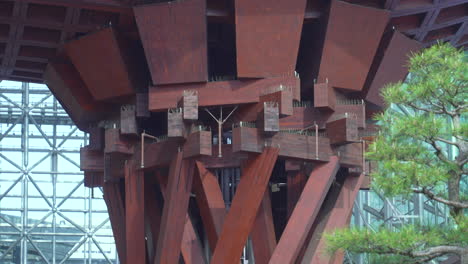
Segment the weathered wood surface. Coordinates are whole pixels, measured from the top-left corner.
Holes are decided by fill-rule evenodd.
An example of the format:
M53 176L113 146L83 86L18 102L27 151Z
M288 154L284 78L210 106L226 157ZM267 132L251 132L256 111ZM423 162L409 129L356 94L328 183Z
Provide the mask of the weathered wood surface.
M182 98L184 90L197 90L199 100L198 103L199 107L213 106L218 105L228 105L239 104L256 103L260 101L260 96L266 93L277 91L280 85L288 89L292 90L293 98L300 97L300 84L297 77L293 76L275 77L263 79L225 81L191 84L181 84L154 86L149 87L149 107L150 111L165 111L171 108L176 108L179 101Z
M249 234L251 231L259 208L275 163L278 156L278 149L274 148L265 148L265 150L248 164L242 177L228 213L225 219L222 230L212 257L211 263L233 264L238 263Z
M199 209L204 228L209 244L211 251L214 251L219 235L220 235L226 211L225 205L217 177L207 170L202 162L196 161L197 173L195 173L193 184L193 191L196 197L197 204Z
M337 157L333 155L328 163L319 166L312 171L292 214L270 260L269 264L274 264L295 263L299 253L303 245L307 235L319 211L323 201L332 183L339 168L339 162Z
M170 264L178 262L181 250L181 244L183 240L184 228L186 221L190 192L192 188L192 181L195 167L194 161L189 159L187 160L183 159L184 153L178 152L171 164L169 173L164 206L162 216L160 229L155 257L155 263Z
M116 182L105 182L103 188L103 197L108 209L108 212L111 224L116 246L118 255L123 264L127 264L125 261L127 260L126 247L126 222L125 208L123 194L120 187L120 183Z
M326 32L319 73L318 82L325 82L327 78L330 86L355 91L361 91L363 87L385 28L389 20L390 11L357 5L337 0L331 1L331 8Z
M145 188L144 187L144 174L141 170L137 170L137 164L130 160L125 165L125 219L126 245L127 249L126 254L127 259L126 263L146 263L145 230L144 192Z
M325 137L319 137L311 136L281 132L276 134L269 139L268 145L276 147L279 147L279 156L285 158L293 158L318 161L328 161L332 153L329 139ZM265 139L257 128L243 127L238 127L233 129L233 151L243 151L248 152L261 153L265 146ZM316 148L316 140L318 140L318 148Z
M240 0L235 2L236 47L237 61L237 73L239 77L271 77L286 73L293 73L295 69L306 5L306 0L281 0L277 1L272 5L270 1L266 0Z
M207 39L206 4L204 0L189 0L185 1L167 2L149 5L141 5L134 8L135 17L138 27L151 75L153 84L189 83L194 82L202 82L207 81L208 76L207 55Z
M315 229L307 248L301 264L322 264L343 263L344 254L342 252L332 255L327 254L326 249L326 241L323 235L324 232L332 232L337 229L345 228L349 224L354 202L364 179L364 175L362 174L356 177L348 175L344 181L337 198L330 206L332 208L326 211L325 215Z
M132 95L134 92L134 84L125 60L126 56L120 46L115 31L111 26L65 44L65 50L88 88L94 99L99 101L113 99L124 96Z
M277 244L274 224L273 222L272 207L270 195L270 188L267 187L260 206L258 210L257 215L254 222L251 234L251 238L254 252L255 263L262 264L267 264Z
M397 31L394 31L391 39L387 47L384 52L383 57L376 72L372 77L372 81L366 92L365 99L374 104L383 107L384 103L383 99L380 94L382 88L389 83L393 83L404 80L408 72L408 68L407 68L409 56L411 55L411 52L416 52L422 48L422 44L408 37Z

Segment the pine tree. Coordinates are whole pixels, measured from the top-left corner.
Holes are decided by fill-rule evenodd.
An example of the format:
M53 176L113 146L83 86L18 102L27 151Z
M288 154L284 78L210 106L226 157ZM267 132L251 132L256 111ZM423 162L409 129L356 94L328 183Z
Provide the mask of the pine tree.
M388 108L376 118L381 127L381 131L369 148L367 155L367 159L377 161L377 169L371 173L372 188L388 197L400 196L408 197L416 193L449 207L451 223L445 226L434 226L423 222L417 225L404 225L396 231L383 227L375 231L354 228L341 230L326 235L330 253L340 249L355 253L368 253L372 263L424 263L441 256L451 254L459 255L464 264L468 263L468 165L468 125L466 121L468 104L468 67L465 53L448 44L439 43L410 57L408 65L410 73L405 83L392 83L381 90ZM450 147L454 154L450 156Z

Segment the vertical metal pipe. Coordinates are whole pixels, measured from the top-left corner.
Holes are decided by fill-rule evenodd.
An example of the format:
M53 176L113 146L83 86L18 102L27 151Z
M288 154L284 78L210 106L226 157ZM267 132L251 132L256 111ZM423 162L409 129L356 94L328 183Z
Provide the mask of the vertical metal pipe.
M52 183L53 189L53 218L52 223L53 227L52 227L54 235L53 234L52 241L52 264L56 264L56 235L55 237L57 227L56 206L56 200L57 178L57 174L51 174ZM58 171L58 155L54 150L51 156L51 167L52 171ZM56 149L57 147L57 123L53 124L53 139L52 137L53 148ZM53 101L54 117L57 117L57 101L54 97Z

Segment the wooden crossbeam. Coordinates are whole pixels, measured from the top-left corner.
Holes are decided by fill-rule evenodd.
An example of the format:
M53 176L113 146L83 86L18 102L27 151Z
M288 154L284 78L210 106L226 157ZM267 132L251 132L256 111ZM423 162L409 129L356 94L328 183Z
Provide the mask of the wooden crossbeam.
M144 176L142 171L137 171L135 161L129 160L125 165L125 217L126 230L127 263L146 263L145 231L144 212Z
M220 187L216 176L206 169L202 162L197 161L196 164L197 168L197 172L195 175L193 185L193 190L196 196L196 200L199 208L204 228L211 250L214 251L219 236L221 232L222 226L226 212L225 205Z
M198 93L198 106L201 107L221 105L226 105L256 103L260 101L260 96L266 92L277 90L281 86L291 90L293 94L293 99L299 100L300 96L300 86L298 77L292 76L287 76L283 77L275 77L262 79L246 80L221 81L217 82L179 84L170 85L152 86L149 89L149 107L150 111L165 111L171 108L176 108L179 101L185 90L196 90Z
M166 190L166 197L163 210L161 222L161 228L159 234L154 264L167 264L178 263L179 259L184 230L184 226L186 221L186 217L190 193L192 186L192 181L194 170L194 160L184 160L183 157L184 153L179 151L171 164L168 179Z
M221 233L214 251L211 263L216 263L231 264L238 263L249 234L251 231L267 185L279 152L277 148L266 147L263 152L248 164L239 184L230 209L225 219Z
M332 156L328 163L320 165L312 171L293 212L289 220L277 246L270 260L269 264L291 264L295 262L313 223L319 211L325 197L332 183L339 168L339 162L337 156Z
M271 189L267 188L264 195L259 209L258 210L254 223L251 234L251 238L253 246L254 255L255 263L260 264L267 264L272 255L277 243L274 224L273 222L272 207L270 195L270 190Z
M342 251L334 255L327 254L325 250L326 242L322 232L331 232L337 229L346 227L349 223L355 199L359 191L361 185L366 175L362 174L357 177L348 175L345 180L339 192L338 198L334 202L331 210L326 213L326 217L322 218L320 222L314 230L314 233L307 247L305 254L301 263L306 264L322 264L343 263L343 259L344 255Z
M126 264L126 230L125 232L126 226L125 207L123 197L120 186L120 183L116 182L106 182L103 186L103 196L106 203L111 224L116 246L118 255L123 264Z
M233 129L233 151L243 151L248 152L261 153L267 140L271 146L280 146L279 154L281 157L288 158L293 158L317 161L328 161L330 156L332 155L329 139L325 137L319 137L289 133L278 133L266 140L259 132L257 128L245 127L238 127Z

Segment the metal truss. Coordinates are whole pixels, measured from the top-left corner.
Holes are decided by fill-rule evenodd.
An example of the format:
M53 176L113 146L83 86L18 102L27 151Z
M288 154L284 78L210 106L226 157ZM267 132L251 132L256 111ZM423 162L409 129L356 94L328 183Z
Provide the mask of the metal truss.
M118 263L114 241L105 203L102 197L102 190L98 189L94 191L83 186L83 174L79 169L79 147L87 143L87 135L77 129L66 113L45 85L11 82L0 82L0 263L52 263Z

